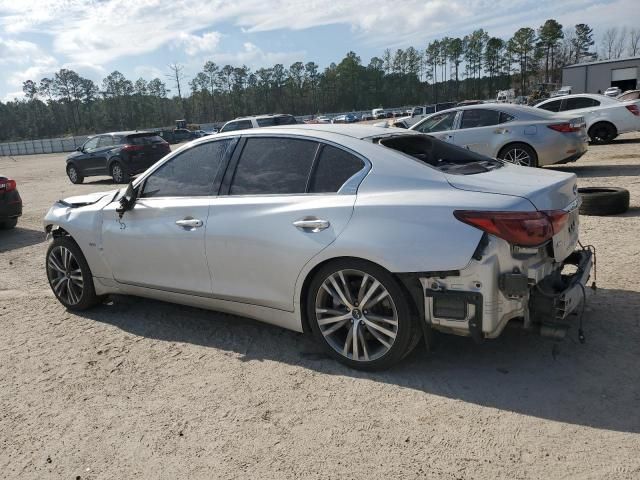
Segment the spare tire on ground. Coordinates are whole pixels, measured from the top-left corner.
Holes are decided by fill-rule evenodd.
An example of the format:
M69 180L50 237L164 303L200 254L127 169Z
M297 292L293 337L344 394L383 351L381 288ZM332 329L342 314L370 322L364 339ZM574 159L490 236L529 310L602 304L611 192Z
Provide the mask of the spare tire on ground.
M582 201L579 212L583 215L603 216L623 213L628 210L630 201L630 195L628 190L622 188L612 187L586 187L577 189Z

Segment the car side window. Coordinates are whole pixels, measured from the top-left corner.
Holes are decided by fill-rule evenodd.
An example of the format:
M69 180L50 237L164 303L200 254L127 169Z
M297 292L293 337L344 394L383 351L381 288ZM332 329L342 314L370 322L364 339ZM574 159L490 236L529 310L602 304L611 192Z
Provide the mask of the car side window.
M113 140L111 136L109 135L104 135L99 137L98 148L101 148L108 147L113 145Z
M556 100L547 103L538 107L539 108L552 112L559 112L562 100Z
M461 129L483 127L497 125L500 119L500 112L495 110L483 109L472 109L468 110L464 110L462 116Z
M364 167L364 162L356 156L338 148L326 144L322 149L313 173L308 190L311 193L324 193L337 192L345 182Z
M85 143L82 148L86 151L87 150L92 150L96 148L97 148L99 137L94 137L85 142Z
M183 152L167 161L145 179L142 195L143 198L156 197L176 197L209 196L214 195L214 184L217 176L224 164L227 152L237 139L230 138L197 145Z
M567 98L563 107L563 111L594 107L600 105L600 101L586 97L576 97L572 98Z
M457 112L455 111L452 111L438 115L434 115L417 126L415 130L425 133L429 133L445 131L453 129L454 122Z
M240 130L248 129L252 128L252 124L250 120L240 120L242 121L237 121L231 122L225 125L221 131L221 133L224 132Z
M509 114L502 112L500 112L500 117L499 122L500 124L504 123L509 122L515 119L515 117Z
M245 195L290 194L305 193L308 179L318 146L317 142L306 140L288 138L268 137L252 137L247 140L239 160L230 188L230 195Z

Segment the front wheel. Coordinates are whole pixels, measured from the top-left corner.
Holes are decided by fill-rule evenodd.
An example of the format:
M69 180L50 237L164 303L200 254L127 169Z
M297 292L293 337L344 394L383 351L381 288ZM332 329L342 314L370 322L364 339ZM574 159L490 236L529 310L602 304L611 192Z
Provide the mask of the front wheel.
M319 270L311 282L306 302L307 316L314 335L329 354L341 362L355 369L371 370L388 368L409 354L418 342L420 331L413 319L407 296L397 281L389 272L371 263L354 259L346 259L330 263Z
M68 165L67 168L67 173L68 177L73 184L79 184L83 183L84 179L75 165Z
M82 252L75 242L68 237L56 237L49 245L46 256L46 267L49 284L56 298L66 307L71 310L84 310L100 303L103 299L96 295L90 269Z

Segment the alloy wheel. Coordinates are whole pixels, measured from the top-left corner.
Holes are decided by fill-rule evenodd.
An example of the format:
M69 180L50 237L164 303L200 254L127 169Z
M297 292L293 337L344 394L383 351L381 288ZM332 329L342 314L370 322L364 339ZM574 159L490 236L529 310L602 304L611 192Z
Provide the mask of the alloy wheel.
M525 166L531 166L531 157L525 150L517 148L512 148L506 152L502 159L508 162L516 165Z
M49 281L52 288L57 297L69 305L76 305L81 301L84 289L84 284L83 277L80 265L71 250L63 246L57 246L51 250L47 260L47 268Z
M114 182L119 183L123 181L124 174L121 166L117 163L113 165L112 170L112 175Z
M398 312L392 297L384 286L374 276L358 270L347 269L335 272L325 279L316 295L315 307L316 321L322 334L327 342L337 353L350 360L366 362L375 360L383 356L392 348L398 333Z
M69 179L70 179L72 183L78 182L77 181L78 177L78 173L75 167L69 167L68 172Z

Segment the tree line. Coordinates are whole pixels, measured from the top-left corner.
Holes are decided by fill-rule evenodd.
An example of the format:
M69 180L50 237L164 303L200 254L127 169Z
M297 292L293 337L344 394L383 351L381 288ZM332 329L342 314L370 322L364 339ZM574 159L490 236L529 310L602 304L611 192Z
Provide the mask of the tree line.
M218 65L210 60L190 79L186 78L179 64L169 65L167 78L129 80L116 70L98 83L68 69L62 69L49 78L25 80L23 84L24 99L0 103L0 140L39 138L65 135L172 125L177 118L184 118L193 123L221 122L238 116L274 112L284 112L299 115L345 111L480 98L494 98L498 90L512 88L519 94L526 95L535 84L559 84L563 66L587 60L637 54L640 37L640 29L611 29L604 33L600 54L594 50L593 30L589 25L579 24L566 29L552 18L537 28L522 27L508 40L491 36L482 28L460 38L445 37L428 43L425 48L388 49L365 64L355 52L348 52L342 60L323 69L314 62L295 62L287 68L282 64L252 70L246 66Z

